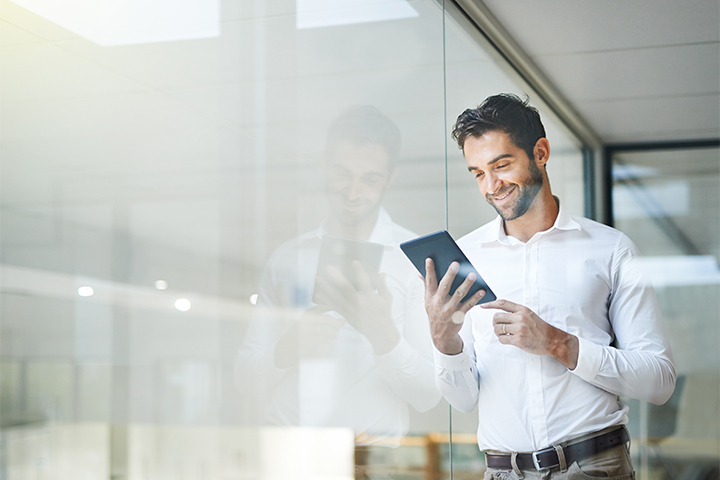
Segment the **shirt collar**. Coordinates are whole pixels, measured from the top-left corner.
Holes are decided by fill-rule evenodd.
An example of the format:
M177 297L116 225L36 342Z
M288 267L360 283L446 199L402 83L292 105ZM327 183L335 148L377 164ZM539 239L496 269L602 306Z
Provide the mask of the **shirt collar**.
M478 243L491 243L498 242L502 244L509 245L520 243L516 238L507 235L504 229L504 220L498 215L478 237ZM546 235L554 230L582 230L581 226L578 224L564 208L558 197L554 197L558 204L559 211L555 221L552 227L545 231L536 233L533 237Z

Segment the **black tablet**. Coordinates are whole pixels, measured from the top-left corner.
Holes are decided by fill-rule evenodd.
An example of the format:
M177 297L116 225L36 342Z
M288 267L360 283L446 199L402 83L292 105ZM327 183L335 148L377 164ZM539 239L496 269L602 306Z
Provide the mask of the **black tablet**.
M471 272L476 273L476 280L464 298L468 298L479 290L485 290L485 294L477 304L481 304L495 300L496 296L464 254L447 231L443 230L402 243L400 248L425 278L425 263L427 258L431 258L434 262L436 278L440 281L447 271L452 262L457 261L460 267L450 289L451 296Z
M360 241L325 235L322 240L316 276L323 278L332 284L333 282L327 272L327 266L334 266L351 282L356 289L360 288L358 279L351 262L358 260L362 265L374 286L380 267L384 250L384 245L365 241ZM318 304L313 291L313 301Z

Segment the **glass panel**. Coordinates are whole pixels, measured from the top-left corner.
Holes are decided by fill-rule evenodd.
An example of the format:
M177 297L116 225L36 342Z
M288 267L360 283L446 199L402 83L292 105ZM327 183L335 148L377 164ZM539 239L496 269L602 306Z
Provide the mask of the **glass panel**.
M186 1L168 13L166 2L108 1L97 8L55 8L36 0L0 1L0 29L1 281L0 417L3 478L141 479L252 478L448 478L449 407L435 388L428 325L422 302L422 284L398 248L399 241L448 227L458 237L489 218L489 208L463 212L467 198L477 199L458 152L446 142L452 117L492 92L528 90L484 52L489 48L455 12L446 24L448 49L443 42L443 9L433 0L332 3L316 0L263 0ZM553 143L557 189L572 212L582 212L581 162L576 142L545 109ZM453 439L463 444L463 468L481 469L472 417ZM444 53L448 55L447 105L444 89Z
M442 9L434 1L350 2L343 6L311 0L186 2L167 16L165 2L104 2L94 16L81 8L56 11L37 1L2 2L2 289L2 416L7 478L294 478L399 475L420 478L429 462L429 433L447 432L449 410L434 385L428 325L422 304L422 284L398 247L399 242L445 227ZM333 274L357 280L346 292L332 286L343 281ZM331 266L324 292L315 283ZM360 258L363 275L356 272L353 261Z
M633 451L640 478L679 478L689 475L704 476L718 471L720 455L720 386L718 346L720 335L720 272L718 265L720 255L720 156L717 148L618 152L612 157L613 189L613 212L616 226L634 241L644 256L643 263L654 285L672 345L678 379L674 395L665 405L659 406L630 400L630 430L634 438Z

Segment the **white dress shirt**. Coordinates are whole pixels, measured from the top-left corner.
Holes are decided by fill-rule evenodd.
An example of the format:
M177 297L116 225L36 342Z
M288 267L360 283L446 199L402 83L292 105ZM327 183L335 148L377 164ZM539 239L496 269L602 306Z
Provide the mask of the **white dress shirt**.
M492 318L497 311L473 307L468 313L460 333L464 344L462 354L447 355L435 350L436 381L445 398L457 409L468 412L477 406L479 415L478 443L481 450L530 452L611 426L627 423L627 407L617 400L618 395L659 403L665 402L672 394L676 375L658 304L652 287L644 282L636 260L638 253L633 243L621 232L588 219L571 217L561 208L555 223L549 230L537 233L526 244L506 234L500 217L463 237L458 244L498 297L527 307L548 323L579 338L579 356L576 368L571 371L555 358L530 354L514 346L501 344L493 331ZM618 348L611 346L615 339Z
M239 387L256 401L257 414L262 423L322 427L348 427L354 429L360 444L377 442L395 444L407 432L409 419L408 404L420 411L430 410L442 397L435 384L429 326L423 300L423 284L417 277L417 272L399 248L399 243L415 237L414 233L394 223L383 208L369 240L385 245L380 271L386 274L386 283L392 295L392 319L402 338L394 349L384 355L376 355L369 341L346 322L336 339L310 358L302 358L297 365L287 368L278 368L274 361L275 347L281 336L296 323L307 309L313 306L312 297L322 238L327 230L323 227L288 242L272 254L261 280L256 314L248 330L236 360L236 379Z

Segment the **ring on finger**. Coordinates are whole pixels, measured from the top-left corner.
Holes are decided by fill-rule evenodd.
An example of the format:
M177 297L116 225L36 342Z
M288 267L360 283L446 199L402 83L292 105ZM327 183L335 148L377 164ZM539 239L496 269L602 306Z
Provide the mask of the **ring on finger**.
M506 324L502 324L503 330L503 335L508 335L508 334L506 330Z

